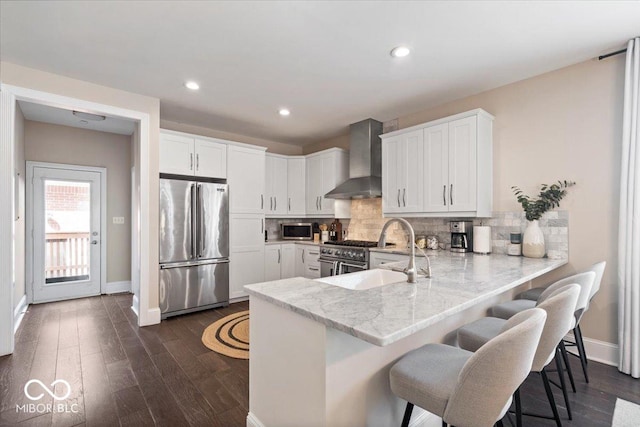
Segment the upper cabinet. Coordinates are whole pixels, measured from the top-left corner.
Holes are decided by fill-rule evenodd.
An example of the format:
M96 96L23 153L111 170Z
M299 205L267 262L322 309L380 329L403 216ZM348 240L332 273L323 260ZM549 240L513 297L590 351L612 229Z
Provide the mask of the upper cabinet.
M267 153L266 156L265 196L264 211L267 216L271 216L280 217L287 214L288 206L288 169L287 158L283 156L271 154Z
M265 193L265 149L257 147L255 149L247 146L228 145L228 171L229 199L230 213L263 214L265 207L268 207L269 200Z
M227 178L227 144L207 138L196 138L192 136L164 131L160 132L160 172L163 173L215 178Z
M315 217L333 216L340 217L344 217L348 214L340 214L335 210L345 205L344 201L330 199L323 197L327 193L343 182L348 178L348 166L349 155L345 150L333 148L306 156L306 212L308 216Z
M382 163L383 177L382 187L383 199L383 211L393 213L416 212L422 210L423 198L423 168L422 164L424 145L422 130L408 132L386 140L383 146Z
M490 217L492 212L492 128L493 116L482 110L478 109L464 113L383 135L383 213L392 216L402 215L413 216Z
M306 162L305 158L300 156L301 157L289 157L287 160L287 191L288 195L287 204L287 214L291 216L296 216L300 217L305 215L306 191Z

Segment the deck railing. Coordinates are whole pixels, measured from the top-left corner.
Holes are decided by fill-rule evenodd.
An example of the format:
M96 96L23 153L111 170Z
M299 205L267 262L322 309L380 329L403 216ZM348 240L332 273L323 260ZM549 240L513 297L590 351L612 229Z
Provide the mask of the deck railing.
M46 262L45 277L47 279L54 278L84 276L89 274L89 240L90 234L87 232L68 232L66 233L46 233L45 242L45 258Z

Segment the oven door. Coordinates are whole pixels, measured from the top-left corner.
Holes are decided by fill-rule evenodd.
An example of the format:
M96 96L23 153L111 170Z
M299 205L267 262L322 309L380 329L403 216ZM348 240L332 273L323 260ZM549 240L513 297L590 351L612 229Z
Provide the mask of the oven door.
M321 277L328 277L337 275L338 273L340 262L335 260L319 259L321 273Z
M366 264L355 263L347 262L340 262L338 268L338 274L346 274L356 272L363 271L368 269L366 265Z

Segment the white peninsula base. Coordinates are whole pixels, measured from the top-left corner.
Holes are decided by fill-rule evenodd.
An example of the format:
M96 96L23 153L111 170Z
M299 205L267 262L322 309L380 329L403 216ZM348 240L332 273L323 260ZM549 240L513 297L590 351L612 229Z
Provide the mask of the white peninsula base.
M411 350L428 343L446 342L453 343L455 336L450 332L471 321L486 316L488 307L507 300L528 287L524 284L505 293L491 298L482 303L447 318L432 326L383 347L374 345L254 296L250 298L251 325L250 330L251 353L248 427L315 427L400 426L406 402L393 396L389 384L389 371L394 362ZM410 426L441 426L441 418L415 407Z

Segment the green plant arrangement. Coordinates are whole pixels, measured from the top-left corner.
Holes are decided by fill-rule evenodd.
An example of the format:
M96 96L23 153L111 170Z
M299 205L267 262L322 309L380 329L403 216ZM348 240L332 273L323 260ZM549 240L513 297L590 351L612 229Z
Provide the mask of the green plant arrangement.
M511 187L518 201L521 205L528 221L539 220L544 213L556 207L559 207L559 202L563 199L567 192L567 188L574 186L576 182L564 180L550 185L546 184L541 185L540 193L535 199L525 195L519 187L515 186Z

